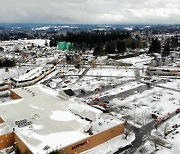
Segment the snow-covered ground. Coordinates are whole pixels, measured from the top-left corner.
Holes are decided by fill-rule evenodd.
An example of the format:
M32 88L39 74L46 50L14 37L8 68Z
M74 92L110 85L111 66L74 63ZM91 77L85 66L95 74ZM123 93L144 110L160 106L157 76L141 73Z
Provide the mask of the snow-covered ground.
M0 81L2 82L6 79L14 78L14 77L18 78L22 75L26 74L27 70L30 70L35 68L32 66L19 66L21 67L17 66L13 68L8 68L9 71L5 71L5 68L1 68L0 71Z
M56 96L58 91L65 87L64 89L68 89L70 88L74 90L84 89L86 91L94 91L95 89L103 86L119 84L130 79L134 79L135 73L135 67L144 68L144 63L149 63L152 58L143 54L141 56L120 60L121 62L132 63L134 67L116 67L112 66L96 68L91 68L87 73L80 81L76 75L81 75L85 69L76 70L73 66L69 67L57 67L57 70L41 81L42 83L47 80L51 88L55 89L52 93L51 89L46 87L41 89L54 96ZM111 114L119 118L126 116L130 116L129 120L136 125L142 126L152 120L151 113L156 111L159 116L173 112L180 107L180 103L179 94L180 92L172 90L166 88L171 88L176 90L180 90L180 82L177 78L169 82L158 84L165 88L154 87L141 93L137 90L135 94L123 99L118 97L109 101L109 107L116 108L115 113ZM35 68L29 66L25 66L10 68L8 72L5 72L5 69L0 69L0 80L3 81L12 77L22 79L26 79L34 75L26 72L28 70L33 70L30 72L38 72L38 68L40 68L49 61L54 59L55 57L48 58L37 58L36 62L40 67ZM55 136L63 138L68 135L62 131L60 137L57 132L51 136L39 134L37 132L43 129L44 126L40 124L34 124L32 131L27 127L21 131L21 135L28 141L32 138L35 140L44 140L48 138L51 139L40 146L41 150L45 145L51 145L52 148L57 148L55 143L56 141ZM131 134L126 142L122 133L122 135L84 153L112 153L117 150L121 146L126 145L134 139L134 134ZM167 135L165 140L173 145L171 149L167 149L163 147L159 146L159 150L155 153L159 154L167 153L173 154L180 153L179 144L180 137L179 130L180 132L180 127L179 127L171 133ZM107 90L102 92L99 92L91 96L91 100L95 97L100 97L108 95L113 95L133 88L137 88L143 84L134 80ZM49 119L54 121L63 122L62 115L66 115L66 121L75 120L68 112L67 114L62 111L56 110L52 110ZM163 137L163 131L168 122L168 129L172 130L172 126L176 124L180 125L179 116L178 114L171 119L170 119L158 128L157 132ZM98 126L101 122L101 129L117 124L116 121L104 120L100 119L93 123L94 133L101 131ZM154 151L154 143L151 141L147 141L144 145L146 153L148 154ZM41 113L44 109L43 106L32 104L29 106L33 111L37 110ZM71 134L80 139L87 136L76 133L72 131ZM87 98L81 98L77 104L87 101ZM90 124L88 123L83 123L83 129ZM41 45L46 42L38 40ZM159 77L151 77L158 81ZM140 74L143 75L145 74L140 69ZM0 102L4 99L9 99L0 97ZM36 42L23 40L27 42L34 43ZM78 110L81 106L76 107ZM61 77L66 74L68 76ZM49 141L53 140L53 142Z
M134 76L134 69L129 69L117 68L117 70L114 66L113 68L94 68L93 70L93 68L88 71L87 75L91 75L102 76L106 76L110 77L115 76L119 77L124 76L128 77L129 76Z
M127 58L119 60L116 61L118 61L126 63L132 64L137 67L141 68L144 67L144 64L149 64L150 62L153 58L144 54L141 55L137 57Z
M125 98L124 100L120 100L117 98L113 99L110 103L111 105L122 108L121 109L120 111L119 111L121 115L127 116L127 115L131 116L131 120L138 123L138 124L142 125L146 123L151 120L152 120L151 115L155 111L161 116L165 114L173 112L179 107L180 107L179 92L171 92L170 90L159 88L153 88L152 90L148 90L143 92L142 94L138 93L129 97Z
M30 149L34 154L39 153L46 153L68 145L75 142L83 139L89 136L89 135L85 133L92 125L92 130L94 134L105 130L113 127L123 122L117 119L107 118L101 120L100 114L102 114L102 112L98 110L84 104L75 103L77 100L73 98L68 100L57 99L57 91L48 88L44 88L41 86L31 86L33 87L14 89L14 91L24 99L18 99L18 102L14 101L5 104L1 104L0 111L0 115L4 118L8 125L10 129L14 128L16 133L21 139ZM76 110L76 113L85 118L86 117L85 113L86 111L88 116L95 114L95 119L90 126L90 122L85 120L78 116L76 116L70 111L73 105L77 105L72 109ZM27 126L21 127L17 127L15 121L23 120L21 119L25 119L33 124ZM50 146L48 150L43 150L46 145ZM35 93L34 97L31 92ZM14 112L17 114L9 114ZM83 111L83 115L79 113ZM81 106L81 111L78 110ZM22 111L17 113L16 111ZM101 123L101 125L98 124ZM3 133L3 131L0 132Z
M127 138L128 139L125 139L125 135L123 134L120 135L102 144L98 145L98 146L91 149L87 151L81 153L84 154L112 154L117 151L120 147L123 147L129 144L135 139L135 135L134 133L130 133Z
M157 154L179 154L180 152L179 142L180 140L180 115L178 114L172 118L168 120L160 126L156 129L158 130L153 130L151 134L160 140L153 141L153 140L148 141L140 148L139 149L137 153L138 154L142 153L142 151L145 153L149 153L154 152ZM159 143L164 143L164 146L163 146ZM165 136L164 132L168 134Z
M76 84L71 84L74 83L73 81L77 79L77 77L69 77L69 80L72 81L68 84L64 83L62 83L62 86L66 86L66 88L70 88L74 90L83 89L89 91L95 90L97 88L102 86L111 85L115 84L120 83L123 81L125 81L134 78L134 70L132 69L121 68L117 69L116 67L108 68L104 67L106 68L96 68L92 69L92 68L87 72L86 76L82 78L79 82L75 82L75 83ZM68 72L68 75L72 74L73 75L77 74L77 75L81 74L83 70L79 70L81 71L79 73L75 72ZM63 73L67 75L66 71ZM127 76L123 78L122 76ZM93 76L95 77L92 77ZM102 76L104 77L101 77Z
M40 39L35 39L29 40L25 39L23 40L19 39L19 40L4 41L1 42L2 45L12 44L16 45L17 44L32 44L32 43L37 46L40 45L40 46L44 46L46 41L47 41L48 44L50 40Z
M70 112L67 105L72 101L68 100L61 100L56 97L49 95L51 94L55 95L56 93L54 90L46 89L40 86L34 87L29 87L27 91L27 89L19 89L13 90L19 94L23 99L19 99L19 103L10 103L2 104L0 109L1 111L1 115L5 120L10 128L15 128L15 132L28 147L35 153L46 153L47 151L42 149L47 145L51 148L49 150L60 148L59 145L63 146L63 147L69 144L88 137L88 134L83 133L84 129L90 123L80 118L80 117L76 116ZM26 119L33 124L23 127L18 127L15 123L15 121L23 120L21 119ZM35 94L35 96L30 95L32 90ZM17 114L9 114L14 112ZM70 126L73 125L73 127Z

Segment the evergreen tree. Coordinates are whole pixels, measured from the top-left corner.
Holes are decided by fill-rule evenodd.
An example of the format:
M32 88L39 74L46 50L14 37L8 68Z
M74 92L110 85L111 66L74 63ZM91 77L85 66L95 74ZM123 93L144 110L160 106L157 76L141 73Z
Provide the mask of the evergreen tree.
M149 50L149 53L160 53L161 49L161 45L159 40L156 38L154 39L153 37L152 40Z
M57 150L55 150L49 153L50 154L59 154L59 151Z
M122 53L121 54L125 52L126 52L126 46L125 41L121 40L118 40L117 45L117 47L118 53Z
M170 53L170 45L169 40L168 40L165 45L163 50L162 55L164 57L169 55Z
M56 41L53 37L51 40L50 38L49 46L52 47L56 47L57 45Z
M131 49L136 49L136 40L134 39L132 39Z
M106 53L111 54L115 54L116 53L115 49L115 45L113 41L109 42L106 46L106 50L105 48Z
M45 40L45 44L43 45L48 46L48 44L47 40Z
M101 44L98 44L94 49L93 56L98 56L103 54L103 49Z
M177 48L179 46L178 42L178 38L176 37L171 37L171 48Z
M0 46L0 51L4 51L4 48Z

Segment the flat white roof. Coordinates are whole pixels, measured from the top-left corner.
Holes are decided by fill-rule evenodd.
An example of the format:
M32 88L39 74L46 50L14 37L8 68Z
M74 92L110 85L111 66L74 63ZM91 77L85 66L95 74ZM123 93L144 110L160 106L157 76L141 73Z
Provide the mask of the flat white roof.
M102 111L88 105L83 103L77 103L73 102L75 103L69 104L69 106L70 110L75 114L76 114L84 118L86 118L93 121L96 121L100 116L103 112Z
M69 100L64 100L54 96L52 96L57 94L49 89L46 89L41 86L33 86L26 88L22 88L14 89L12 90L23 98L18 100L12 101L8 103L0 105L0 116L5 120L6 124L10 126L10 128L15 128L16 133L21 139L30 149L34 153L46 153L47 151L42 149L47 145L51 147L55 150L57 148L63 147L80 140L89 136L83 133L85 127L89 126L89 122L86 121L71 113L68 108L68 104L73 102ZM15 123L15 121L23 120L25 118L28 122L32 121L32 126L19 127ZM34 97L32 93L35 93Z

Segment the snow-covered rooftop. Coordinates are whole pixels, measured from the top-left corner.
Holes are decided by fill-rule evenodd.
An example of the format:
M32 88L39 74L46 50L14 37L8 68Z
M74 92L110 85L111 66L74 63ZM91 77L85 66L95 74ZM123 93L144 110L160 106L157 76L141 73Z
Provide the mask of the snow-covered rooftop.
M11 90L23 98L8 102L0 105L0 116L4 119L6 126L2 125L3 129L5 127L8 132L13 131L13 127L15 132L19 137L27 146L34 154L41 153L41 154L49 152L69 145L83 139L89 137L89 133L84 133L92 127L93 129L93 133L97 133L113 127L122 123L123 121L104 115L101 111L79 101L78 98L64 99L59 98L57 92L49 88L38 85L24 88L13 89ZM28 125L21 126L17 123L24 121ZM50 147L48 150L43 150L47 145ZM85 120L86 118L93 121L92 122Z
M48 152L42 149L47 145L54 149L58 148L63 147L70 144L85 138L89 135L84 133L84 128L89 126L90 123L73 114L72 114L68 108L68 104L72 101L68 100L63 100L53 96L51 94L55 95L54 91L47 90L40 86L31 86L33 87L14 89L12 90L23 98L15 102L17 103L9 102L11 103L2 104L0 108L0 115L5 121L7 125L11 128L15 127L15 132L21 139L30 149L34 153L44 153ZM33 124L24 127L20 127L14 122L19 121L25 119ZM32 95L32 91L36 95L34 96Z

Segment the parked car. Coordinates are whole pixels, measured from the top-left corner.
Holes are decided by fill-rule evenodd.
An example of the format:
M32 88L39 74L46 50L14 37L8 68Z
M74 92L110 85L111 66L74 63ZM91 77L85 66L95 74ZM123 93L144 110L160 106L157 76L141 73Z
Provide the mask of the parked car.
M152 113L151 115L153 119L157 119L158 117L159 116L155 113Z
M81 89L81 93L84 94L86 93L85 90Z
M94 101L99 101L101 99L97 97L92 100Z
M157 118L156 121L157 123L161 123L161 122L166 120L170 117L170 113L168 113L162 116Z
M113 88L116 88L115 85L112 85Z
M107 104L108 105L106 102L102 102L102 105L101 103L102 107L107 108Z
M96 90L94 91L100 91L102 89L99 87L94 89Z
M6 151L6 154L9 154L13 152L14 150L15 152L15 147L10 147L12 148L8 148Z
M177 110L176 108L176 113L179 113L180 112L180 108L178 108Z

